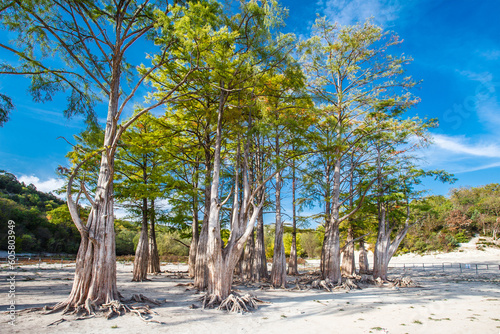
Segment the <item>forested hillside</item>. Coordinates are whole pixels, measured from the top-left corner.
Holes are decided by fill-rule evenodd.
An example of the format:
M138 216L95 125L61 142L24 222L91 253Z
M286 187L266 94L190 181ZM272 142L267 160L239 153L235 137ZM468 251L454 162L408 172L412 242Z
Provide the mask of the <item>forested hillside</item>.
M75 253L78 249L80 238L79 233L70 218L65 202L53 195L38 191L33 184L27 185L18 181L14 175L5 171L0 171L0 219L1 223L0 228L0 249L7 250L7 221L12 220L16 223L15 227L16 237L16 252L54 252Z

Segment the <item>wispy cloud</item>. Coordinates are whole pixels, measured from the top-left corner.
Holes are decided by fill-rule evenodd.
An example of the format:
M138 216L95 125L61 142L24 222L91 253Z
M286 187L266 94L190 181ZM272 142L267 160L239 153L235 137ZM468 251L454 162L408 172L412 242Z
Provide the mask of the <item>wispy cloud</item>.
M398 17L401 6L398 1L390 0L321 0L316 3L323 13L323 14L333 21L337 22L342 25L351 25L359 22L363 22L372 17L375 23L382 26L386 26L390 22L396 20Z
M495 143L482 144L484 143L474 144L469 144L463 137L459 136L454 137L441 135L434 135L434 143L440 148L455 153L475 156L493 158L500 158L500 146Z
M17 179L21 182L23 182L27 185L32 184L37 188L37 190L44 192L53 192L58 189L60 189L63 185L64 187L64 181L60 179L54 178L50 178L43 181L38 177L33 175L30 176L26 175L22 175Z
M489 50L481 53L481 56L488 60L496 60L500 59L500 50L496 49L498 50Z

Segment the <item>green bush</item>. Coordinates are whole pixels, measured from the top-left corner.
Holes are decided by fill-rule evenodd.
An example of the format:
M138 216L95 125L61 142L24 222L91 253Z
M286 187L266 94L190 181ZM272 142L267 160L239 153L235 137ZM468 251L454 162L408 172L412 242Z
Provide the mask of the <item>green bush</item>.
M180 232L176 231L174 232L161 232L157 233L157 243L158 251L160 256L172 255L179 256L185 256L189 255L189 248L185 246L190 244L191 240L188 238L182 238Z
M455 240L459 243L465 243L469 242L470 238L471 237L466 236L464 232L462 231L460 232L459 232L454 236Z

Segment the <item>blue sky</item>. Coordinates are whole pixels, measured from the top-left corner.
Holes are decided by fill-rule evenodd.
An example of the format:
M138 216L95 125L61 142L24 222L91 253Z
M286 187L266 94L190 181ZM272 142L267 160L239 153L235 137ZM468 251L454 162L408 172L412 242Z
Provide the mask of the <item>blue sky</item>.
M414 57L414 61L408 68L408 73L418 80L424 80L415 93L423 101L410 113L439 119L440 127L431 131L434 135L434 144L422 153L423 167L431 169L444 169L455 174L459 180L453 186L475 186L500 181L500 103L499 99L500 83L500 25L498 17L500 10L500 1L492 0L473 1L465 0L444 1L434 0L357 0L351 1L343 0L297 1L281 1L290 11L286 30L306 39L309 34L309 28L314 21L317 13L341 24L352 24L373 16L374 22L400 35L404 42L398 51ZM55 168L66 163L65 154L72 148L60 136L71 140L73 135L83 130L84 124L81 118L65 119L62 114L65 101L63 95L46 104L34 104L27 92L28 82L25 78L0 76L0 91L13 97L16 108L9 120L0 130L0 168L10 171L27 183L34 183L40 190L51 191L63 183L55 178ZM450 186L426 180L425 185L431 193L447 195ZM0 59L6 59L5 51L0 51Z

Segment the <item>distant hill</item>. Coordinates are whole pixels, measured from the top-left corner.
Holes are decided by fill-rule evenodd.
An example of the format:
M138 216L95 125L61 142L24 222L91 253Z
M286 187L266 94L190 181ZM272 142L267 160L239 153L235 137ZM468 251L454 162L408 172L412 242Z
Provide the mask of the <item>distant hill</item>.
M0 250L7 250L7 222L12 219L15 223L16 252L53 252L76 253L80 240L80 235L70 219L68 211L64 201L49 193L39 192L33 184L27 185L20 181L12 174L0 169Z

